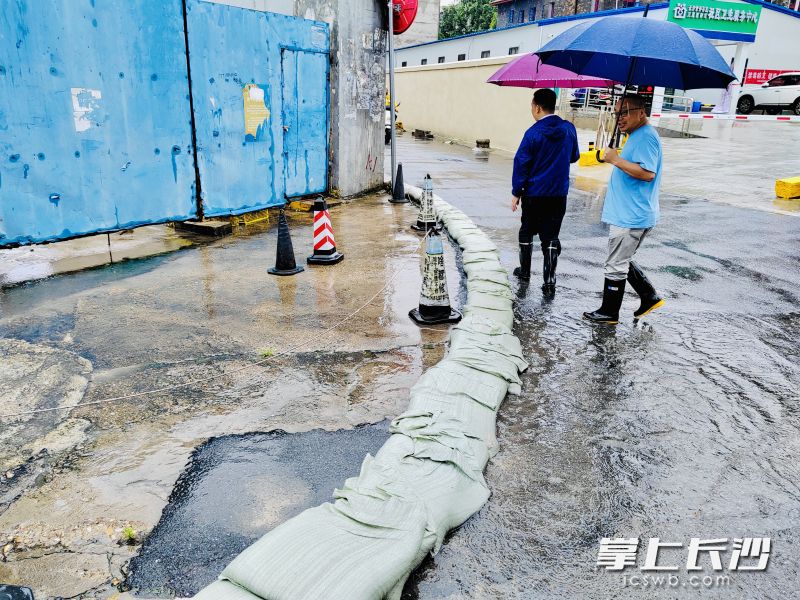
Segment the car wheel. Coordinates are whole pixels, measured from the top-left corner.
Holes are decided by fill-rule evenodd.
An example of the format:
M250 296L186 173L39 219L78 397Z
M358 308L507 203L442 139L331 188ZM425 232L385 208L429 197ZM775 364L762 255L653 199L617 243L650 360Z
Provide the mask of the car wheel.
M777 115L781 113L782 112L782 108L778 107L767 107L765 110L767 114L772 115Z
M800 98L797 98L792 105L791 109L794 115L800 116Z
M737 105L737 112L741 114L750 114L755 107L753 97L749 96L743 96L738 100Z

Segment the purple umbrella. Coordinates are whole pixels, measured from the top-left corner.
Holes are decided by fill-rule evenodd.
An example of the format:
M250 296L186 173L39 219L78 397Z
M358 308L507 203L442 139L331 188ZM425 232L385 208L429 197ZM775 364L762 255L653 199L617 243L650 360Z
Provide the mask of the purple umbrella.
M536 88L552 87L567 88L601 87L608 88L614 85L613 81L588 75L579 75L566 69L550 65L542 64L540 58L534 54L526 54L509 62L493 74L486 82L501 86Z

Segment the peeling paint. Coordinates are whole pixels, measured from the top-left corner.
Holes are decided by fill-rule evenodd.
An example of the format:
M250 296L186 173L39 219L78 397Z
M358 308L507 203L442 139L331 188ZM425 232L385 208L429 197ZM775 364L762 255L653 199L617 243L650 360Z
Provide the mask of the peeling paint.
M80 133L91 129L93 125L100 126L98 109L101 107L100 101L102 97L100 90L84 88L71 88L74 127L76 132Z
M264 132L270 117L270 112L265 103L266 86L248 83L243 88L242 92L244 108L244 130L246 142L259 142L264 141Z

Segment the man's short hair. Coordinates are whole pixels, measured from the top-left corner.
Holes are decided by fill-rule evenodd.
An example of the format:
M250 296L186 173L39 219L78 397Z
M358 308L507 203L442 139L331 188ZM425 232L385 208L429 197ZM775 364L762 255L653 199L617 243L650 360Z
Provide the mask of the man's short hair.
M621 107L627 103L628 108L634 109L645 108L646 106L645 101L643 97L636 94L626 94L621 100Z
M557 97L555 92L551 89L544 88L536 90L533 96L533 103L540 107L544 112L551 113L555 112Z

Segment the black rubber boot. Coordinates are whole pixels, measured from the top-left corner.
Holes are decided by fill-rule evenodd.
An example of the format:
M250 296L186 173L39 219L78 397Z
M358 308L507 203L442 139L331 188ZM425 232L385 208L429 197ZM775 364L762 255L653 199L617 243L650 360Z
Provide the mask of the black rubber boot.
M617 324L619 320L619 313L624 293L626 282L625 280L615 281L606 278L604 284L602 307L595 311L582 313L584 318L593 322L600 323Z
M556 273L558 258L561 251L560 241L555 239L542 244L543 262L543 281L542 290L547 293L554 293L556 284Z
M629 266L628 279L632 287L640 297L641 301L640 307L634 313L634 318L638 319L658 308L664 305L664 301L659 295L651 283L637 264L631 261Z
M515 268L512 274L521 280L528 281L530 278L530 273L532 253L532 243L519 243L519 253L520 267Z

